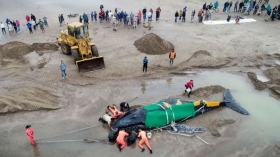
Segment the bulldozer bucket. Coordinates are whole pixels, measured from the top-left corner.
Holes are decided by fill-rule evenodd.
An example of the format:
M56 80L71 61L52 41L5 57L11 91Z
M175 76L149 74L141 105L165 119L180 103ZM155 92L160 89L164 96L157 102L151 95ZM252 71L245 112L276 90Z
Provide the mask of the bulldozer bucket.
M97 57L94 57L90 58L77 61L76 60L76 64L78 67L79 72L83 72L92 71L105 68L104 58L101 56Z

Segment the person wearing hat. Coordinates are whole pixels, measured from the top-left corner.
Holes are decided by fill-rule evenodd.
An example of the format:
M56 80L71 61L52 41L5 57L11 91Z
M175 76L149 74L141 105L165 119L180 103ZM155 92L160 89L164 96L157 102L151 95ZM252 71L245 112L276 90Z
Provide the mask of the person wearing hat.
M34 138L33 136L34 132L31 128L31 125L27 125L26 128L26 133L29 140L32 146L33 145L34 146L35 145Z

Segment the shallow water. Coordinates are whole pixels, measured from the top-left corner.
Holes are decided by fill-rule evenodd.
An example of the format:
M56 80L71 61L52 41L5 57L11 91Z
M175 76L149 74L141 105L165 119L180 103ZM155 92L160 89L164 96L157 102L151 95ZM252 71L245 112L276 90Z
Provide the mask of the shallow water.
M280 61L279 60L275 60L275 63L279 65L280 65Z
M229 89L236 101L251 114L244 117L244 123L237 126L241 130L238 130L237 137L221 144L216 146L213 152L207 154L214 157L221 156L225 156L229 154L234 154L239 151L254 151L261 145L266 144L274 140L280 140L278 135L280 128L276 120L280 119L280 107L279 102L273 98L266 92L260 92L255 90L250 81L245 74L232 74L223 72L211 71L199 73L192 73L182 77L170 77L159 80L146 80L142 81L137 85L134 81L126 84L126 86L122 88L117 87L113 89L109 86L104 86L100 92L104 92L100 98L106 102L117 101L137 96L138 98L134 100L132 104L143 104L153 103L170 96L179 95L183 93L185 89L184 85L189 79L194 79L194 89L201 87L213 85L220 85ZM19 134L19 131L22 132L22 126L17 126L8 133L14 135L8 139L8 144L4 145L0 143L0 147L4 148L4 150L10 150L9 146L18 147L18 151L10 151L9 156L18 156L19 153L23 156L30 156L31 153L35 156L58 156L62 157L75 156L89 156L94 155L115 156L131 156L138 157L149 156L148 151L144 154L140 153L137 146L129 147L124 152L119 153L116 146L106 145L99 143L67 142L65 143L40 144L36 147L32 147L25 141L27 140L24 134ZM51 128L58 127L50 130L50 135L54 135L78 129L87 127L90 125L98 124L97 119L83 119L83 113L88 113L92 115L97 112L100 116L106 106L105 104L101 109L97 104L91 108L86 108L88 104L84 106L81 103L79 108L74 107L72 114L76 115L74 120L70 115L67 119L58 120L64 113L63 109L54 112L62 112L61 116L56 113L57 120L49 122L50 120L45 122ZM50 139L47 141L68 140L77 140L86 138L91 139L102 139L107 138L108 132L107 127L103 126L90 129ZM100 104L99 99L95 100L91 99L88 94L82 94L91 92L93 88L89 86L82 89L73 89L78 91L77 99L90 99L83 103L94 102ZM160 152L154 152L158 156L167 156L167 154ZM38 122L36 126L41 125L44 129L44 122ZM39 128L37 128L35 137L40 134ZM51 113L42 113L47 116L51 116ZM72 103L81 102L75 99ZM71 94L74 91L67 91ZM101 87L95 87L99 90ZM70 109L66 107L65 111ZM89 120L93 123L88 123ZM22 144L15 144L15 142ZM43 130L41 132L47 132ZM237 154L235 156L241 156Z

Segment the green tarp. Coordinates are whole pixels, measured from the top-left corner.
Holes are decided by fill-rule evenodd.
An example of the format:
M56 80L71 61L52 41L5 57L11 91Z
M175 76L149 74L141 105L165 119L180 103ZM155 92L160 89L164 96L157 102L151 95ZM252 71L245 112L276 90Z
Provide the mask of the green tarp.
M160 107L161 104L164 108L163 102L162 101L155 104L151 104L143 107L148 112L146 113L145 126L147 127L151 127L151 128L155 127L159 127L164 126L171 123L172 121L176 121L189 117L193 117L195 114L194 105L191 101L191 103L185 103L178 105L173 105L170 107L165 107L165 110ZM167 117L166 115L167 112ZM173 115L174 112L174 117Z

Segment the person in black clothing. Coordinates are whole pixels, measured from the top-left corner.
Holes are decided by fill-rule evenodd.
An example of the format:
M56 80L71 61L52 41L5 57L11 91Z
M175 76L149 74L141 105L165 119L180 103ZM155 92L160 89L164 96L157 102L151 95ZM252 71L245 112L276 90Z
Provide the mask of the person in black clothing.
M146 6L142 11L143 16L145 13L146 15L147 9L146 11Z
M241 11L244 5L244 2L242 0L239 4L239 8L238 12L242 12Z
M203 10L206 10L206 5L207 7L206 3L206 1L204 5L203 3Z
M31 16L31 20L34 20L36 24L37 22L36 23L36 18L32 13Z
M102 11L104 7L101 3L100 7L100 11Z
M125 110L129 111L130 108L128 103L127 102L123 102L121 103L120 104L120 111L124 112Z
M176 11L175 14L175 24L177 21L177 19L179 15L178 11Z
M81 24L83 20L81 15L80 14L79 21Z
M182 14L182 22L185 22L186 11L184 10Z
M159 10L157 8L156 13L156 22L159 18Z

